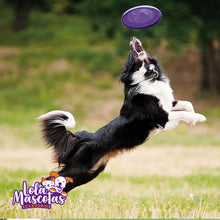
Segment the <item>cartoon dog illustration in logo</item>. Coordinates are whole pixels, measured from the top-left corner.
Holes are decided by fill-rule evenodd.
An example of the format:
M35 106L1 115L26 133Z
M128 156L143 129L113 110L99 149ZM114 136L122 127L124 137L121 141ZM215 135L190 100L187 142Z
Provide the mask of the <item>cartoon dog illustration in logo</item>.
M73 183L73 179L69 177L64 177L59 175L57 172L53 171L51 173L50 171L50 176L54 177L50 180L46 180L45 178L42 178L42 184L44 187L52 192L56 192L60 193L65 196L68 194L65 192L63 192L63 190L65 187L67 183L68 180L69 182Z

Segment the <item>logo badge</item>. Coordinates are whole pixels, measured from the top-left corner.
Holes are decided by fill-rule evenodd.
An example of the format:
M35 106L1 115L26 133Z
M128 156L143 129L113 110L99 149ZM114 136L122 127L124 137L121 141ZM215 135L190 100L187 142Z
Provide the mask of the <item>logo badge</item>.
M42 178L41 183L37 182L35 182L32 186L28 187L27 186L27 182L23 180L22 189L23 190L18 191L17 188L14 192L12 203L12 205L14 205L19 202L22 208L23 209L36 208L40 208L51 209L52 204L57 203L55 204L64 205L66 199L68 194L64 191L63 191L68 181L72 183L73 183L73 179L69 177L65 177L61 176L53 170L50 174L50 179Z

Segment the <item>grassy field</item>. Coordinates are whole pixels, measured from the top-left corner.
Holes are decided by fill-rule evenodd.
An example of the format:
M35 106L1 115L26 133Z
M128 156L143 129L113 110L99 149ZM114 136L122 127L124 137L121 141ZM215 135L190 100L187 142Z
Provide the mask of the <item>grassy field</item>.
M126 153L111 161L105 172L95 180L86 185L80 187L69 193L66 204L62 206L57 205L53 205L51 210L36 209L22 210L20 204L12 205L12 198L14 189L21 189L22 180L26 180L31 185L41 177L47 175L48 171L45 167L49 169L55 165L51 164L47 159L50 153L37 149L28 150L24 149L15 151L13 155L4 151L0 158L1 162L1 187L0 191L1 203L0 215L5 218L95 218L202 218L220 218L220 208L219 204L220 198L219 187L220 189L220 172L219 165L220 149L215 147L168 147L164 146L160 147L145 146L137 149L133 152ZM7 159L14 163L6 163ZM31 154L36 156L32 159Z
M35 118L49 110L60 109L72 112L76 118L77 124L73 131L86 129L93 131L115 117L118 113L123 101L123 88L118 79L126 57L120 57L115 50L117 39L112 40L100 39L97 33L92 33L85 18L74 16L47 14L31 13L29 28L19 33L14 33L9 29L12 22L12 14L9 9L0 7L0 12L3 18L0 22L0 170L0 218L144 218L220 218L220 132L219 128L220 118L219 98L199 92L197 82L199 75L198 60L198 51L194 49L190 50L190 56L186 53L181 56L177 56L161 47L157 52L161 58L161 62L168 73L177 98L192 100L196 110L206 115L208 122L191 127L182 124L175 130L159 134L151 139L147 143L133 151L125 153L111 160L104 173L90 183L80 187L69 193L65 206L53 205L51 210L37 209L22 210L19 204L12 206L12 198L14 189L21 189L22 181L26 180L30 185L48 175L50 171L56 169L57 165L51 162L51 151L45 148L39 134L39 127ZM179 75L174 74L178 70Z

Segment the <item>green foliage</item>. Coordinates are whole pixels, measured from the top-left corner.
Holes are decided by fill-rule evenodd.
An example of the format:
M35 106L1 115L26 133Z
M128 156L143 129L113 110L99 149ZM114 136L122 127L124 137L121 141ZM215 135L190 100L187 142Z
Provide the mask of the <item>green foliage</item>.
M135 34L139 37L143 36L154 41L159 42L164 39L168 42L168 46L174 49L178 49L183 45L187 43L197 43L200 47L204 47L205 40L219 40L220 32L218 26L218 22L220 18L220 2L216 0L211 1L207 0L197 1L181 0L177 1L173 0L166 1L140 0L138 2L123 0L107 0L103 1L93 0L84 0L80 1L72 0L57 1L55 0L48 2L42 0L40 1L33 1L32 5L39 8L46 9L51 12L59 15L64 14L73 14L84 15L94 32L99 32L99 37L95 40L100 41L104 37L112 38L118 36L122 37L127 35L124 33L130 33L130 37ZM159 8L162 13L162 19L155 27L138 31L133 30L129 30L121 25L121 16L126 10L132 7L145 4L152 5ZM16 3L16 1L12 1L12 5ZM1 8L5 8L4 3ZM67 21L59 20L63 23ZM39 21L39 25L43 26Z

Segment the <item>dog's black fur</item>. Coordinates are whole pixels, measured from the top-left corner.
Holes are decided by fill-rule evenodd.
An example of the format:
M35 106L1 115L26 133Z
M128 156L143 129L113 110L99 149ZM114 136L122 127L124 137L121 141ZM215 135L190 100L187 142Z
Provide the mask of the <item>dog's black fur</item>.
M155 58L148 57L144 59L139 59L139 55L136 53L143 51L142 47L136 43L136 51L133 47L129 55L122 71L120 79L124 84L124 95L125 93L124 103L120 111L120 115L109 123L95 132L95 133L84 131L73 133L66 129L62 122L68 120L68 116L64 113L57 113L45 115L41 118L42 124L42 130L43 136L49 145L54 147L56 161L60 164L61 168L59 175L73 178L73 183L68 183L64 191L68 192L72 189L78 186L86 183L94 178L102 171L103 171L109 159L120 152L132 149L136 146L142 144L145 140L149 138L150 133L155 129L164 128L168 120L168 112L164 110L158 97L151 95L140 93L137 91L138 83L133 82L133 74L139 70L143 65L146 70L144 75L145 79L153 82L157 80L160 81L167 79ZM155 68L154 70L149 68L149 64L154 64ZM175 100L172 105L176 105Z

